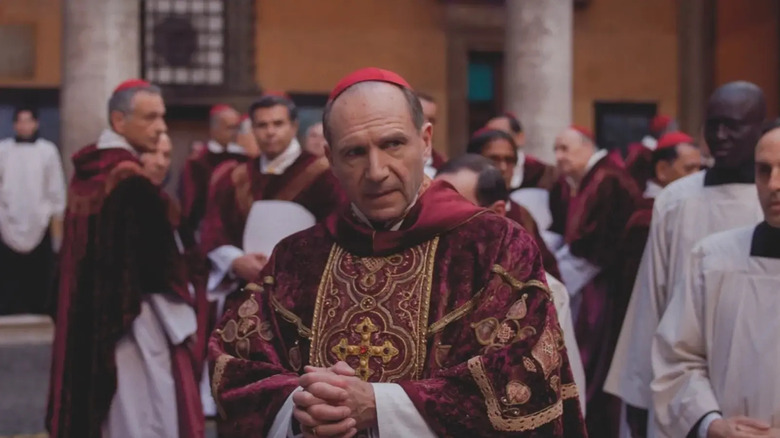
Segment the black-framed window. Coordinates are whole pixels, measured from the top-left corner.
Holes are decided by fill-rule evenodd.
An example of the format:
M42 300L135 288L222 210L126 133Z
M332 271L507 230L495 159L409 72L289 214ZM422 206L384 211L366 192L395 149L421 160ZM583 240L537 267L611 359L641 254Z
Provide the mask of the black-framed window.
M145 0L142 5L143 20L143 66L145 78L160 85L199 85L222 86L225 81L226 22L224 0Z
M594 108L596 124L595 129L596 141L599 146L608 150L620 149L624 154L629 143L641 141L643 137L649 134L649 126L652 119L657 113L657 102L631 102L595 101Z

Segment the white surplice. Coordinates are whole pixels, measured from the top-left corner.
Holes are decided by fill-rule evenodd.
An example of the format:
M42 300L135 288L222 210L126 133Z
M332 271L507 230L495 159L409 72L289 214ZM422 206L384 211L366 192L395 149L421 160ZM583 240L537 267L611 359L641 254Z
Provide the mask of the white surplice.
M650 384L652 380L651 347L653 336L673 291L684 286L682 272L691 250L698 241L711 234L730 229L754 224L762 220L763 216L756 194L755 184L728 184L704 186L705 171L702 171L674 182L667 186L655 200L649 235L610 370L605 383L604 390L619 397L630 405L647 409L651 407Z
M180 345L196 332L196 317L191 306L174 295L152 294L143 298L140 314L135 319L129 332L118 341L115 348L117 387L107 417L102 428L102 438L174 438L179 436L175 380L172 373L170 345Z
M62 220L66 205L66 196L65 179L58 149L54 144L44 139L38 139L33 142L18 142L11 138L0 140L0 237L6 245L18 253L27 254L34 250L43 240L52 219Z
M774 427L780 426L780 375L777 370L780 351L780 259L750 256L751 242L755 226L715 234L701 241L692 252L686 270L685 286L680 293L675 292L662 319L653 343L653 368L656 378L652 384L656 421L662 437L684 437L705 414L719 410L724 417L743 415L774 423Z
M564 284L548 273L546 273L546 280L551 291L555 307L557 312L559 323L563 332L564 342L566 347L574 382L577 385L579 398L583 416L586 416L586 380L584 368L579 351L579 348L576 340L571 311L569 294Z

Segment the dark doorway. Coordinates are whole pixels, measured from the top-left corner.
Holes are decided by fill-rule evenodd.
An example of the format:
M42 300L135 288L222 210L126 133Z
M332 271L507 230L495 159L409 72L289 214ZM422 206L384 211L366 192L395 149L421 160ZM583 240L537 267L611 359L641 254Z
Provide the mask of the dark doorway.
M597 144L602 148L609 150L620 149L624 157L627 146L631 143L641 141L643 137L649 134L649 126L652 119L657 113L657 103L651 102L614 102L596 101L594 105L596 125L595 132Z
M469 136L478 129L484 126L489 119L504 111L503 97L504 93L504 83L503 79L504 69L504 58L502 52L470 52L468 68L468 108Z

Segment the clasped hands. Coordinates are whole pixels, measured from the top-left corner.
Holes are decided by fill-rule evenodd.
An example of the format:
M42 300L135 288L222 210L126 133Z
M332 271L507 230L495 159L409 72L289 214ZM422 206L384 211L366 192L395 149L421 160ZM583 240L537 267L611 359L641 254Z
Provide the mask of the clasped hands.
M359 431L376 426L376 403L372 385L355 376L355 371L346 362L339 362L330 368L305 367L305 374L299 378L299 385L304 389L294 393L292 398L294 405L293 418L298 421L306 438L323 437L351 438Z
M753 438L766 437L775 438L780 437L780 429L774 428L764 421L743 416L732 417L720 419L713 421L708 430L707 434L708 438Z

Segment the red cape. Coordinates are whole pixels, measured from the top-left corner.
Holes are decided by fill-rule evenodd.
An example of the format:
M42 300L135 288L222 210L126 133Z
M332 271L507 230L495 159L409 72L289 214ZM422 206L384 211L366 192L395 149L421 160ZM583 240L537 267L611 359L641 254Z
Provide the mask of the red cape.
M170 290L186 300L190 299L186 284L186 270L183 257L178 254L173 234L173 210L162 194L161 190L143 175L139 160L130 152L119 148L100 149L91 144L74 155L75 173L69 187L68 199L60 266L61 270L47 422L52 437L98 437L116 390L115 344L124 334L140 311L141 293L151 291ZM193 373L180 365L180 355L173 354L173 366ZM180 408L193 412L193 407L180 403Z
M338 214L332 215L326 219L325 224L329 232L338 243L350 252L362 256L374 255L379 256L392 254L429 240L435 235L451 230L479 214L486 213L485 209L476 206L461 196L450 184L443 181L434 181L423 187L423 192L408 213L399 231L376 231L360 221L353 213L350 205L345 205Z

